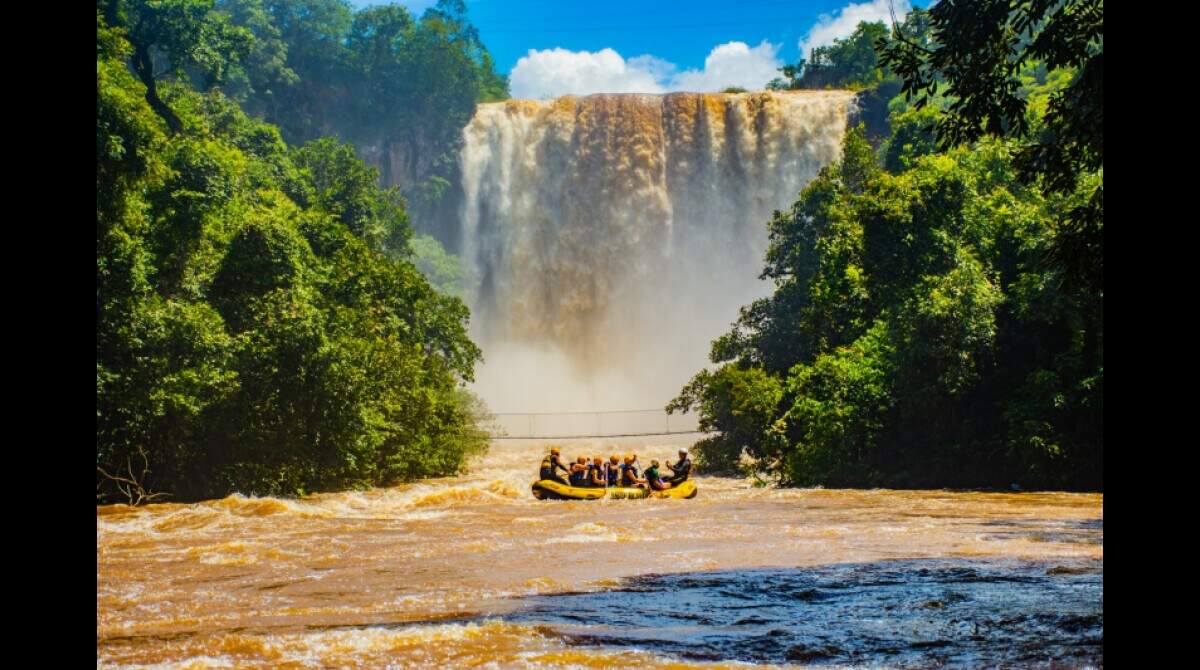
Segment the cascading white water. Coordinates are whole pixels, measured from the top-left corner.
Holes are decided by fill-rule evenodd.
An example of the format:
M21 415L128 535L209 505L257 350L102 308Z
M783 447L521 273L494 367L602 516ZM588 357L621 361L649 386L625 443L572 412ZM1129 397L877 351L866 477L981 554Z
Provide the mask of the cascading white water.
M467 128L460 160L465 196L460 220L474 335L487 360L477 371L476 389L496 412L544 412L662 407L693 374L706 364L710 343L736 319L739 307L767 294L771 286L759 279L772 211L788 207L821 167L837 159L854 95L843 90L725 94L597 95L540 101L515 100L481 105Z

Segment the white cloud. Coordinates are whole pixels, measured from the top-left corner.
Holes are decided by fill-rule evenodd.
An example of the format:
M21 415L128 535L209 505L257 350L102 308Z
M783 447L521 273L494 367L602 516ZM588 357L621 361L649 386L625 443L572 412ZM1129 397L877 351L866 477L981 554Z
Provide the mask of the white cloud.
M596 52L581 51L575 52L560 48L544 50L531 50L517 62L510 74L510 89L513 97L538 99L570 94L582 95L596 92L619 93L639 92L648 93L660 93L662 89L648 63L639 63L637 58L627 61L609 47Z
M776 76L783 63L777 56L777 47L766 41L752 48L743 42L735 42L718 45L708 55L703 69L679 71L676 65L649 54L625 59L610 47L594 52L561 49L531 50L517 62L510 74L510 89L513 97L538 99L570 94L583 95L594 93L660 93L670 91L711 92L734 86L750 89L759 89Z
M847 5L834 13L821 15L816 23L799 43L800 51L804 58L808 59L814 47L833 45L834 39L846 37L853 33L860 22L883 22L890 25L893 9L897 22L902 20L912 8L907 0L874 0L864 3Z
M673 77L669 89L682 91L703 92L715 91L734 86L753 90L763 88L767 82L779 75L778 70L784 64L776 55L777 48L765 40L753 49L743 42L731 42L717 46L706 56L704 70L686 70Z
M630 67L649 72L654 77L656 81L668 81L678 70L677 65L651 55L643 55L628 59L627 63Z

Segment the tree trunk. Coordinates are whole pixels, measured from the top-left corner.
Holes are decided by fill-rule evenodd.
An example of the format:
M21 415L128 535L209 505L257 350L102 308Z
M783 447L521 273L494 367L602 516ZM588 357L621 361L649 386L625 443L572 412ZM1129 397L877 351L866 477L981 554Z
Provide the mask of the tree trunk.
M409 133L409 154L408 158L409 164L409 178L412 184L418 184L422 181L421 166L420 143L419 132L414 129Z
M392 185L392 141L389 139L384 139L381 144L380 153L381 179L383 187L387 188Z
M155 112L163 118L172 134L179 133L182 129L181 122L168 105L159 98L153 73L153 63L147 46L142 45L136 45L132 60L133 68L146 87L145 98Z

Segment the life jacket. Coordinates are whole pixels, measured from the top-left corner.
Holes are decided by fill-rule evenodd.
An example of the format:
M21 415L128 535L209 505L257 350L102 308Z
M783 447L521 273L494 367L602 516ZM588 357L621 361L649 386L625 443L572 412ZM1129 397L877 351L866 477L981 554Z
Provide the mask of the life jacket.
M614 464L610 463L606 465L606 474L608 486L618 486L620 482L621 470L619 464Z
M550 456L546 456L540 464L539 473L539 480L550 480L555 479L555 473L552 461Z
M594 463L589 465L588 476L588 485L592 487L600 488L604 487L607 478L605 472L605 464L595 465Z
M571 486L580 487L587 487L588 469L578 471L572 471L569 476L569 479Z
M653 466L647 470L645 476L652 489L661 490L662 487L661 482L661 473L657 467Z
M637 484L636 480L639 474L636 466L628 464L622 464L621 483L630 486L636 486Z

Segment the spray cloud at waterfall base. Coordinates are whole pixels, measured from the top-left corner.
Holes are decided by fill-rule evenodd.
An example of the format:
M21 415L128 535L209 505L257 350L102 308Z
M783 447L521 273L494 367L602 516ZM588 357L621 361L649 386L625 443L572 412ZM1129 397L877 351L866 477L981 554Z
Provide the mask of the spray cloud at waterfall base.
M461 157L464 197L460 218L463 260L471 279L467 297L472 310L472 335L484 350L485 362L477 369L475 389L495 412L558 412L644 409L664 406L706 361L711 342L737 318L738 308L770 293L770 285L759 279L772 211L787 208L821 168L837 159L854 96L848 91L771 92L731 94L597 95L540 101L515 100L481 105L465 131Z

